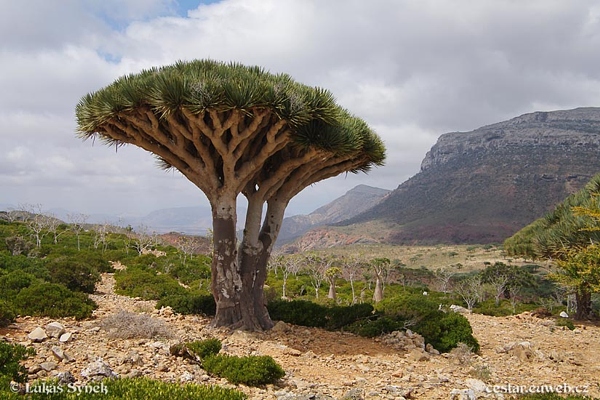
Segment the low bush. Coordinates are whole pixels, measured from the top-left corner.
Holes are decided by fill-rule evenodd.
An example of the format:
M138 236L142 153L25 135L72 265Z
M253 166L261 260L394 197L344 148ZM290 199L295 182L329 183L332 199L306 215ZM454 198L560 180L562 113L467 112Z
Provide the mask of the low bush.
M0 327L4 327L15 321L16 313L11 303L7 301L0 299Z
M89 318L97 305L83 293L71 291L64 286L59 284L49 283L37 283L29 287L22 289L16 297L13 303L18 313L22 315L37 316L45 316L53 318L72 316L78 319Z
M61 284L73 291L80 291L86 293L94 293L96 283L100 281L100 274L97 269L93 267L86 262L70 258L60 257L48 263L47 267L50 273L52 282Z
M310 301L300 300L289 301L277 300L268 304L268 310L270 315L273 320L280 320L292 324L310 327L319 327L324 328L327 323L327 308L323 306Z
M4 388L8 389L10 381L13 381L21 383L25 382L27 378L27 369L20 362L35 354L34 348L27 348L18 344L14 345L0 341L0 391Z
M100 324L100 327L108 332L108 336L112 338L126 339L141 338L170 338L174 336L163 320L157 319L145 314L138 314L125 311L121 311L116 314L111 315L103 319Z
M574 330L576 328L575 327L574 323L570 320L566 318L560 318L555 321L556 326L561 327L566 327L570 330Z
M134 268L130 267L125 270L115 273L115 279L116 283L115 288L117 293L132 297L139 297L145 300L158 300L167 296L186 295L187 290L183 287L173 278L164 274L159 275L154 271L138 267Z
M186 294L166 296L161 299L157 302L156 308L159 309L162 307L170 306L175 312L183 314L204 314L210 316L214 316L216 312L216 304L213 295L195 295L191 293L186 293Z
M0 297L6 299L13 299L22 289L30 286L34 282L38 280L34 275L25 272L21 270L16 270L0 277Z
M472 334L472 329L467 318L460 314L452 312L445 313L438 311L434 314L430 314L427 319L423 319L413 327L413 330L423 336L426 342L431 344L434 348L441 352L447 352L458 346L459 343L463 343L471 348L473 352L479 352L479 344L476 338Z
M404 323L393 318L382 316L375 316L374 319L367 319L356 322L344 328L351 332L364 337L376 337L388 333L404 329Z
M150 400L187 400L191 399L198 400L243 400L247 398L245 394L237 390L215 386L208 386L192 384L181 384L165 382L142 377L138 378L107 379L99 383L89 383L88 386L100 388L100 384L104 386L105 392L94 393L90 390L89 392L69 391L67 387L63 387L63 391L59 393L49 394L43 392L27 394L27 400L45 400L49 399L56 400L135 400L139 399ZM5 399L20 399L24 397L10 392L8 384L0 388L0 398ZM35 390L36 387L59 387L58 381L38 381L30 383L30 390Z
M206 357L218 354L222 347L221 341L217 339L214 338L191 342L185 344L189 351L193 353L201 359L205 359Z
M226 378L230 383L237 384L244 384L250 386L257 386L270 383L274 383L286 374L279 364L275 362L273 358L269 356L254 356L240 357L225 355L213 355L205 358L202 363L202 367L209 373L217 376Z
M332 307L326 310L326 317L327 319L326 328L332 330L339 329L352 324L358 321L367 319L373 315L374 307L370 304L364 303L345 307L337 306Z

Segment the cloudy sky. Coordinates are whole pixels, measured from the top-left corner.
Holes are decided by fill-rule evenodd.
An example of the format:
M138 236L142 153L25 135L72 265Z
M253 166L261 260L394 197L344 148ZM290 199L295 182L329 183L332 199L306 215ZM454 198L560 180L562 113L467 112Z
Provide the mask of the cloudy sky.
M368 174L341 176L318 183L298 195L290 205L288 214L309 213L360 183L391 189L419 171L421 159L441 134L452 131L465 131L530 112L600 105L600 4L593 0L207 0L0 0L0 207L41 203L45 209L60 207L79 213L144 213L155 209L208 204L201 192L177 173L159 171L152 156L134 147L116 149L76 138L74 108L81 97L110 83L119 76L146 68L190 59L205 58L262 66L273 73L286 72L302 83L331 89L340 104L368 122L384 138L388 151L387 165Z

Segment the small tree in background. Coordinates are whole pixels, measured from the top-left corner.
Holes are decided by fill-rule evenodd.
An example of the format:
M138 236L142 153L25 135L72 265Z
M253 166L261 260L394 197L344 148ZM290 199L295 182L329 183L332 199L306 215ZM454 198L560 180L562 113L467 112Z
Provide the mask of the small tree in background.
M212 292L218 307L213 325L264 331L274 326L263 301L263 292L268 260L281 226L285 210L290 200L307 186L344 172L366 172L374 166L382 165L385 158L385 149L381 140L365 123L338 105L329 91L299 84L286 74L271 74L258 67L222 63L209 60L196 60L144 71L119 78L109 86L83 97L76 109L79 135L83 138L99 137L107 144L117 148L125 144L133 144L153 153L165 169L175 168L205 193L212 207L214 250L212 260ZM248 204L243 237L238 247L237 235L237 199L240 194L246 197Z
M342 270L338 266L333 266L328 268L325 272L325 277L329 283L329 287L328 298L335 300L337 300L337 296L336 287L335 288L337 278L341 275Z
M379 302L383 300L384 294L384 287L391 268L391 261L387 258L376 258L371 261L370 266L374 274L375 278L375 287L373 296L373 300L375 303Z
M76 213L74 214L68 214L67 218L69 223L69 228L75 233L77 241L77 247L78 251L82 250L80 249L80 236L81 232L85 230L85 224L89 216L84 214Z

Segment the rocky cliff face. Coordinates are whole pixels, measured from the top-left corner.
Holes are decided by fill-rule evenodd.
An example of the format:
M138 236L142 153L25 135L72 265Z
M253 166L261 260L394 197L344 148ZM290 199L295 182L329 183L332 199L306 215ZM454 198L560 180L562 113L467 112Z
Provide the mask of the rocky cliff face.
M390 192L389 190L377 188L365 185L358 185L339 198L316 210L308 215L300 215L289 217L284 219L281 230L278 237L278 244L283 244L301 236L311 229L319 226L336 223L353 217L370 208Z
M426 155L419 173L401 185L373 208L343 223L347 225L376 220L391 222L397 224L388 234L388 241L399 243L429 242L472 243L496 242L501 241L548 211L567 196L578 190L594 175L600 171L600 108L581 108L573 110L526 114L508 121L483 127L471 132L445 133Z

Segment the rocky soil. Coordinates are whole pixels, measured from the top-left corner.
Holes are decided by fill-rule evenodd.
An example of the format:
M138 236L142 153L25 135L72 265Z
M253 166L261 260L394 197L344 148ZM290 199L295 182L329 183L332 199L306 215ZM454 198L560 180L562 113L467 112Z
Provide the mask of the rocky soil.
M137 300L113 294L114 277L106 273L92 298L100 305L92 320L57 319L23 317L8 328L0 331L5 340L35 347L37 355L25 362L32 379L66 375L81 385L92 379L114 374L121 376L142 376L169 381L233 386L221 379L209 376L198 366L187 360L169 355L169 348L173 343L216 337L223 341L223 352L238 355L271 355L284 369L287 375L277 384L261 388L237 387L254 399L444 399L507 398L493 392L521 390L517 387L551 385L564 392L564 388L586 390L588 395L600 397L600 326L581 325L572 331L555 325L554 321L539 319L527 314L503 318L467 314L481 346L480 356L461 351L438 355L434 350L426 351L418 335L392 335L375 339L368 339L341 332L331 332L279 323L269 333L250 333L208 328L209 318L178 315L168 309L156 310L153 302ZM169 331L161 334L169 338L137 339L119 339L114 337L130 328L125 326L115 332L105 328L101 321L122 311L145 314L158 324L163 320ZM30 339L35 328L45 338Z

